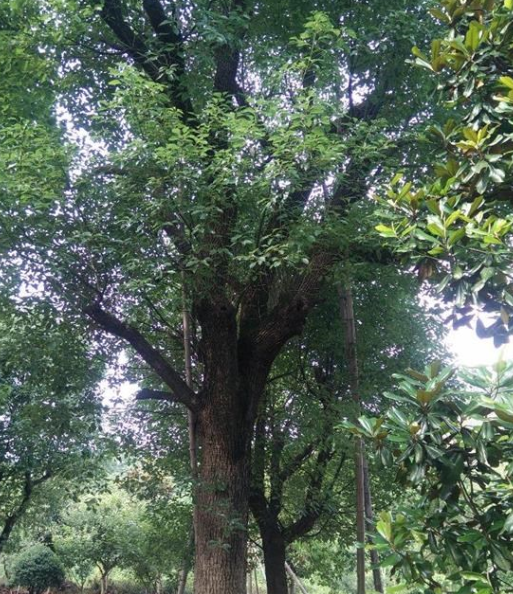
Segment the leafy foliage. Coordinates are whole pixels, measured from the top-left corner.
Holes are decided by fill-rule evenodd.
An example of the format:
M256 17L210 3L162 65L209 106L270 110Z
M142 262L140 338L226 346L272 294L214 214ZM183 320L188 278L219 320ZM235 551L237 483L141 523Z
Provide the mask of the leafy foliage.
M28 588L30 594L40 594L48 588L57 588L61 586L64 581L65 577L64 571L61 563L56 554L49 548L43 545L39 545L28 549L19 555L12 569L12 584L16 586L20 586Z
M396 507L396 514L383 511L377 524L377 548L388 555L382 563L408 580L424 586L424 592L456 592L460 594L503 592L511 586L513 513L513 466L511 462L513 443L513 365L501 362L492 369L475 369L459 374L464 383L454 383L452 370L433 363L421 373L411 370L404 375L397 375L398 392L386 394L394 403L384 418L361 418L358 426L351 426L352 431L372 439L383 461L397 468L397 480L411 491L411 505L407 502Z
M472 320L474 308L482 307L493 314L493 324L487 328L478 321L478 333L482 336L493 336L496 346L506 342L513 328L513 284L511 276L511 237L513 222L509 201L512 178L512 150L513 58L511 43L513 32L512 9L510 2L444 0L431 13L448 27L446 38L433 41L429 57L414 47L417 64L434 72L441 78L440 87L452 116L442 127L432 126L428 137L441 147L440 160L435 166L433 180L421 188L415 180L404 183L402 174L397 174L392 181L385 197L379 199L387 208L388 223L378 225L377 230L382 236L390 239L400 253L414 253L421 279L436 275L440 290L455 303L453 319L455 328Z
M100 368L87 355L87 345L69 326L48 318L44 310L17 311L10 304L2 311L0 350L0 549L5 545L15 526L27 512L29 507L41 491L43 483L59 480L61 489L81 479L82 483L94 473L94 462L104 450L105 442L100 436L100 407L94 390Z
M170 478L156 486L157 479L134 468L128 471L122 482L134 495L118 485L119 479L111 475L110 492L86 495L63 511L52 526L56 550L70 572L82 587L98 568L105 584L114 569L126 569L131 571L137 582L150 590L154 590L164 577L176 582L179 566L188 546L188 532L190 521L190 503L176 496Z

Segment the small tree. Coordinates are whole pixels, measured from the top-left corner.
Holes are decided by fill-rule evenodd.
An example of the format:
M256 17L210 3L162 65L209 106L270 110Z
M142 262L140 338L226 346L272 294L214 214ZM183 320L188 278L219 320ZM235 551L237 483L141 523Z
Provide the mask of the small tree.
M12 581L13 585L22 586L28 588L30 594L39 594L49 587L60 587L64 581L65 577L64 570L60 561L56 554L50 549L43 545L38 545L28 549L18 556L13 568Z
M92 546L90 536L82 531L74 530L72 526L65 525L60 527L63 534L59 534L57 545L57 552L62 560L68 576L80 587L80 591L84 593L84 588L87 581L94 569L94 565L91 556Z
M100 574L100 594L107 593L109 576L114 568L130 567L133 557L134 544L138 543L141 535L140 514L133 502L123 491L113 489L113 493L105 493L98 496L96 500L81 501L64 515L61 526L56 531L55 540L58 552L62 551L65 562L69 565L82 588L89 576L88 569L96 568Z

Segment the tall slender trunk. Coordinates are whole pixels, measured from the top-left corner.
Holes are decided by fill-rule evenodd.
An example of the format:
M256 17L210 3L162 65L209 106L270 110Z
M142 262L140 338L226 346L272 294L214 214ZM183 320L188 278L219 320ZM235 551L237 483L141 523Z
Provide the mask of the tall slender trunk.
M288 563L285 564L287 573L288 573L291 579L291 590L294 591L296 585L301 593L302 594L308 594L307 590L302 582Z
M194 556L194 549L195 543L194 530L193 525L190 526L187 547L184 558L182 562L182 566L179 573L178 581L177 594L185 594L185 591L189 574L191 569L193 554Z
M182 298L183 308L182 312L183 326L184 362L186 385L193 390L192 358L191 349L191 319L187 301L187 296L185 287L185 283L182 284ZM194 413L188 408L189 457L190 463L191 475L193 482L193 490L196 489L198 477L198 449L196 433L196 421ZM196 506L194 506L192 525L191 524L187 548L180 573L177 594L185 594L185 590L193 556L195 542Z
M109 572L104 572L106 571L101 570L100 577L100 594L107 594L108 588L108 576Z
M365 507L365 512L367 523L367 529L369 533L373 530L373 510L369 471L367 460L364 454L363 465L364 463L364 485ZM370 555L372 566L373 582L375 591L380 593L384 592L381 570L379 566L379 555L376 549L371 548ZM368 534L368 540L372 545L372 539Z
M354 315L353 295L349 285L345 288L339 287L340 307L341 315L345 330L345 355L347 360L349 375L349 383L352 397L355 407L355 416L360 415L361 405L359 390L359 374L356 343L356 329ZM365 594L366 589L365 580L365 527L366 523L365 514L365 486L364 463L364 452L362 438L356 438L355 443L356 505L357 567L357 594Z

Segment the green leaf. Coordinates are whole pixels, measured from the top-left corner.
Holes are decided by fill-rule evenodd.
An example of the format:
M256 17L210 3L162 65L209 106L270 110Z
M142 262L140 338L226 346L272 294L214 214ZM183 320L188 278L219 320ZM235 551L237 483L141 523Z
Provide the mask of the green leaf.
M401 556L395 553L392 553L383 559L379 562L380 567L388 567L393 566L400 562L401 560Z
M448 238L448 245L451 246L455 245L458 242L466 235L466 231L465 228L460 228L459 230L453 231L450 232Z
M511 512L507 517L503 527L502 532L512 532L513 530L513 512Z
M382 511L379 516L379 520L376 525L376 528L378 532L383 538L389 542L391 542L392 538L392 519L390 513L385 511Z
M476 21L471 21L469 28L465 37L465 45L470 51L474 52L479 46L481 41L482 25Z
M397 235L396 231L391 227L382 224L378 224L375 228L381 236L386 237L396 237Z
M513 78L512 78L508 76L503 76L499 78L500 83L508 88L513 90ZM512 2L512 6L513 4L513 0L511 0Z

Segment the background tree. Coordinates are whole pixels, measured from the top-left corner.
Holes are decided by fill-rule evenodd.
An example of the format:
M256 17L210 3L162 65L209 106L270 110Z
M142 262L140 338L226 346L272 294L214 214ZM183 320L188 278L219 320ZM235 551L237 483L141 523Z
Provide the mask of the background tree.
M30 594L40 594L51 587L58 588L63 584L65 576L61 562L55 553L49 548L43 545L39 545L28 549L18 556L13 567L13 573L12 577L13 585L26 587Z
M100 434L100 407L94 389L99 369L87 355L87 344L68 326L51 318L45 309L23 312L7 307L2 311L0 349L0 550L4 548L15 527L27 512L33 500L41 494L43 484L52 481L59 481L61 489L80 477L83 481L94 472L94 461L104 450Z
M344 325L339 315L332 317L338 306L337 288L333 287L325 293L325 300L311 316L301 339L297 339L283 352L273 370L262 406L266 407L257 419L255 438L253 447L251 509L258 525L262 541L268 593L286 592L287 586L285 563L287 551L294 551L293 544L302 538L337 533L349 548L355 540L353 511L355 504L352 446L335 428L342 418L354 418L357 414L349 386L349 372L344 353ZM362 372L362 406L367 410L376 412L385 408L380 391L389 380L388 374L434 353L443 354L443 347L433 345L427 337L442 337L442 325L419 305L416 297L417 283L391 266L360 264L355 267L356 283L356 318L358 325L358 349ZM382 482L376 477L370 479L380 494L378 508L384 508L399 494L390 488L391 476L387 475Z
M185 477L179 473L180 467L176 463L176 457L170 456L167 447L164 460L152 459L156 466L144 462L140 465L136 464L127 471L122 481L123 487L132 494L138 505L142 506L140 525L141 532L134 547L134 552L132 556L131 567L138 579L150 589L158 594L163 589L164 579L170 587L177 589L183 565L183 560L187 558L190 565L191 550L189 541L192 512L192 503L190 495L190 476L188 469L184 470ZM163 470L165 461L170 468ZM150 456L148 451L145 456Z
M101 594L108 592L108 579L114 568L130 567L139 550L138 546L142 533L141 524L141 514L128 495L121 490L113 490L113 492L100 494L96 497L86 497L65 512L60 522L63 526L62 534L56 533L57 546L65 549L74 548L77 559L75 566L87 566L87 561L99 571Z

